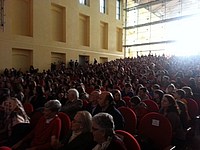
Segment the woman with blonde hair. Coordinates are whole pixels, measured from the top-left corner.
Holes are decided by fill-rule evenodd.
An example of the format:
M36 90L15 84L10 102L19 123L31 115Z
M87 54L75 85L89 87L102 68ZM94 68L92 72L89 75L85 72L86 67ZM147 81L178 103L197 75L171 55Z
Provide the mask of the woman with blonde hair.
M64 149L71 150L91 150L94 146L95 142L93 140L92 131L91 133L92 127L92 118L91 114L87 111L78 111L74 117L73 121L72 119L71 132L67 134L65 138L57 145L57 149L62 150L66 150Z

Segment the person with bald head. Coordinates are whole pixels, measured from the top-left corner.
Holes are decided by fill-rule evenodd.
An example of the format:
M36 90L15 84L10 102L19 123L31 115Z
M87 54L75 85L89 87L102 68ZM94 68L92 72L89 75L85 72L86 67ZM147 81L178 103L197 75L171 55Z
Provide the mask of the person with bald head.
M115 106L115 104L113 96L111 92L107 91L102 91L102 92L99 97L98 102L99 107L100 105L100 110L97 110L97 107L94 112L96 112L92 115L98 114L96 113L104 112L110 114L113 118L115 125L115 130L124 129L124 119L122 115L119 111Z
M96 111L100 109L100 106L98 104L98 100L101 93L101 91L99 90L94 90L94 92L93 90L89 96L89 102L86 108L86 110L90 112L92 116L93 116L94 112L95 114L95 109Z

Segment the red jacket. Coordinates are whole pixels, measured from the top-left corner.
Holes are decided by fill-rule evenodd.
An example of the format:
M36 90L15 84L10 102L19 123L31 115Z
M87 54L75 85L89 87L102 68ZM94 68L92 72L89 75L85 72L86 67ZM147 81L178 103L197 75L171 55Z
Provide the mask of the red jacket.
M31 147L35 147L36 146L38 150L50 150L51 148L51 137L54 136L58 139L59 139L61 128L61 121L59 117L56 117L48 123L46 123L46 119L43 117L41 117L36 126L34 130L33 129L34 135L33 139L31 143Z

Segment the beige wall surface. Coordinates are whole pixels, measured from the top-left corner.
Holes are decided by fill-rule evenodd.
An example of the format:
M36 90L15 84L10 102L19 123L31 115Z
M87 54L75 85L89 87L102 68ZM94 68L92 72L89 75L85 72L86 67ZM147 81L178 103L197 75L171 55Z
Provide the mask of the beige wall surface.
M89 0L89 6L83 5L79 3L79 0L5 0L3 9L4 17L0 19L4 21L4 26L1 26L0 31L0 72L6 68L16 67L18 69L26 70L29 64L37 68L41 71L44 69L49 69L52 62L53 61L60 58L67 63L71 60L79 60L79 55L89 56L90 62L91 64L95 57L99 63L101 58L107 58L109 61L118 58L123 58L124 56L123 50L120 51L117 42L119 40L115 36L121 37L117 34L118 29L122 29L122 16L120 21L116 19L116 0L106 0L107 5L106 14L99 13L99 0ZM81 32L89 35L81 35L88 38L89 44L85 46L81 44L80 38L81 39L85 37L79 37L81 30L79 23L80 23L80 15L87 16L88 23L84 24L88 27L88 32ZM107 33L102 33L107 35L108 43L107 49L101 49L101 45L100 41L102 37L100 32L101 22L104 22L108 24L108 28ZM27 60L27 64L23 63ZM23 62L17 62L21 60Z

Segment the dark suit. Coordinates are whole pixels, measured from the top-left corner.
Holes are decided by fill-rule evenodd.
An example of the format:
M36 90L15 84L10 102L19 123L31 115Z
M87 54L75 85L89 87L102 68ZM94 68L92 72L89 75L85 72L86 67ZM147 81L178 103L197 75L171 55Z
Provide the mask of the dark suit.
M115 109L117 108L113 105L111 105L104 111L102 111L102 109L96 107L96 108L93 115L95 115L101 112L104 112L110 114L113 118L113 119L115 126L115 130L123 130L124 128L125 123L124 118L118 109Z

